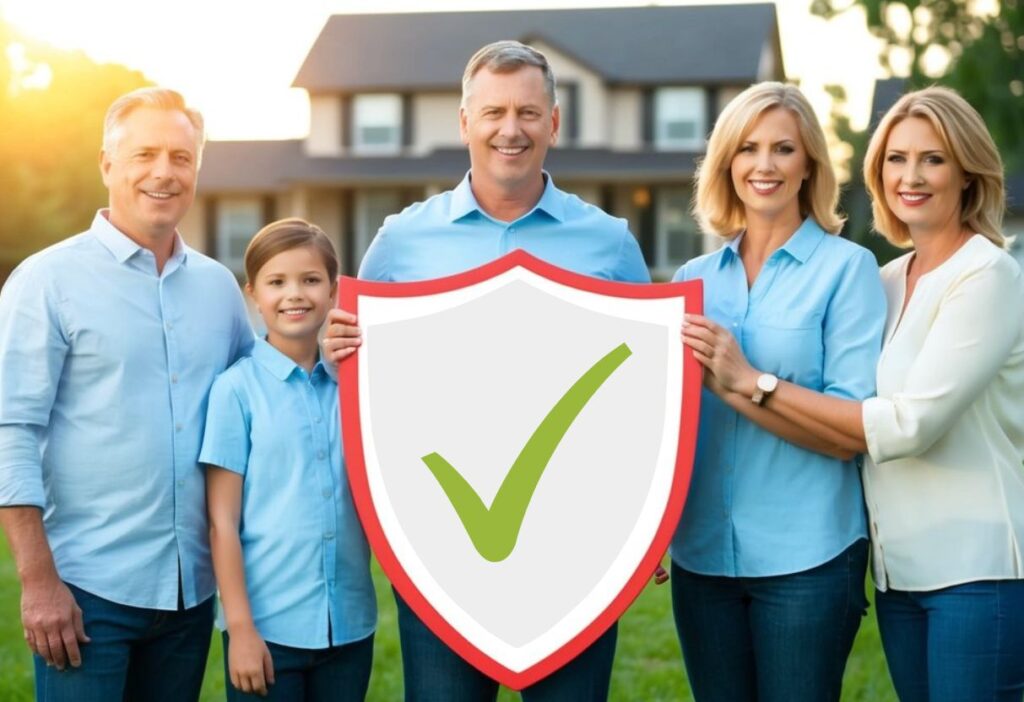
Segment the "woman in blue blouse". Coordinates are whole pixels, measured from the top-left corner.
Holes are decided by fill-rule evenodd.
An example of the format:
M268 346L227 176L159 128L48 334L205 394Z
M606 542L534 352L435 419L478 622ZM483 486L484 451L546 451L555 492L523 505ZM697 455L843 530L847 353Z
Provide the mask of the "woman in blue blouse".
M839 191L821 128L804 96L793 86L763 82L744 91L727 106L718 119L697 177L696 210L704 228L726 240L722 249L686 263L674 280L704 279L707 316L688 319L688 324L718 324L730 330L755 368L766 369L751 397L723 391L706 372L697 453L687 505L672 545L673 612L691 685L697 702L750 700L787 702L839 700L846 659L867 604L864 592L867 551L865 516L856 456L760 407L780 378L835 396L859 400L872 396L886 308L876 261L870 252L836 235L844 221L835 212Z

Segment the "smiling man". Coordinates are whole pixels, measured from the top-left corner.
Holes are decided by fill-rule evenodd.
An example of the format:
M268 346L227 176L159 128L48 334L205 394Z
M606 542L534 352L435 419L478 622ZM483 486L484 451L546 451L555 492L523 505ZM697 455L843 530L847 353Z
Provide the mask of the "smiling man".
M462 77L463 97L459 115L462 140L469 149L471 170L454 190L442 193L386 219L361 264L360 277L380 281L410 281L442 277L477 267L518 248L554 264L585 275L620 281L646 283L650 278L638 245L625 222L556 188L543 166L548 149L556 143L560 121L553 73L544 54L516 41L500 41L481 48L470 60ZM496 699L498 685L464 661L429 630L399 597L399 624L407 701L477 702ZM578 657L555 673L523 691L523 700L603 700L607 698L617 632L614 626ZM361 340L353 315L334 309L324 344L325 351L335 362L355 351Z
M215 376L252 347L253 337L235 278L223 266L185 246L175 228L192 203L204 139L202 118L174 91L150 87L129 93L113 103L106 116L99 170L109 193L109 209L99 210L89 230L27 258L10 277L0 296L0 518L14 554L22 587L21 612L26 641L35 654L37 700L195 700L199 695L211 631L214 582L209 555L203 474L197 462L208 393Z

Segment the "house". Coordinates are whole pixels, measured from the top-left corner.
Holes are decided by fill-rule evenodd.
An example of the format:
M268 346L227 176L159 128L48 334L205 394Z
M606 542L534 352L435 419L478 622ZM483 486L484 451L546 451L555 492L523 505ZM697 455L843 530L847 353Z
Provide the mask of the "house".
M468 155L459 138L458 121L462 71L475 50L492 41L513 38L533 46L546 54L556 74L562 115L560 142L549 154L546 166L559 186L629 221L655 276L664 277L708 245L689 213L694 169L716 116L729 100L754 81L785 78L775 10L774 4L432 13L339 15L329 18L293 82L310 93L310 129L306 139L283 141L211 142L207 147L196 203L182 227L191 244L212 254L238 273L247 240L264 223L283 216L303 216L320 225L337 242L345 273L353 273L384 218L409 204L455 186L468 170Z

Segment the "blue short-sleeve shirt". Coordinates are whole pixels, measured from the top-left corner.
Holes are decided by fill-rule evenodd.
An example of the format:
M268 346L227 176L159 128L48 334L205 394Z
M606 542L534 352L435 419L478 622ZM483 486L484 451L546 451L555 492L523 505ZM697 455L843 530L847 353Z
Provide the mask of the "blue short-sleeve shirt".
M695 464L686 506L672 545L672 560L687 570L708 575L754 577L800 572L828 561L867 533L858 461L844 461L798 447L757 426L704 389ZM840 237L829 235L809 217L782 247L768 258L750 290L739 253L740 235L718 251L691 260L678 271L673 280L703 279L706 315L732 332L753 367L810 389L843 398L861 400L874 395L875 372L886 314L886 303L876 261L869 251Z
M200 461L243 475L243 487L240 534L248 595L255 625L265 640L295 648L320 649L363 639L375 630L376 601L369 569L369 549L357 517L343 466L339 416L338 387L319 362L310 374L263 339L257 341L251 357L242 359L218 377L212 389Z

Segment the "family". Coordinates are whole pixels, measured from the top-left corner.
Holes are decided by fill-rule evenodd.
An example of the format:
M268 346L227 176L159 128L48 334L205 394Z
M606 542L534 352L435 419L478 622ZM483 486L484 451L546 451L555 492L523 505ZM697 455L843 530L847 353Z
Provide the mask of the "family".
M695 178L694 214L724 245L681 266L675 280L703 280L706 312L681 319L681 338L705 369L702 407L691 489L671 550L671 601L687 674L697 702L839 700L846 661L867 604L863 582L871 560L880 633L894 687L902 701L1022 701L1024 694L1024 281L1001 230L1004 199L1002 161L980 115L957 93L937 86L904 95L879 122L862 167L877 232L909 252L879 270L873 254L842 237L838 185L821 126L797 87L760 82L735 97L718 117ZM0 292L0 517L21 581L21 621L34 661L38 701L198 700L219 596L228 700L363 700L368 690L377 615L367 544L355 513L342 459L336 365L361 345L357 318L333 307L339 262L330 238L314 224L291 217L257 231L245 252L245 291L267 330L256 339L235 277L222 265L185 245L176 229L193 201L205 138L202 116L172 90L146 87L118 98L106 114L99 168L110 198L88 230L25 259ZM626 223L556 187L543 162L561 127L553 73L544 54L517 41L481 47L465 68L458 119L472 168L456 187L387 218L360 264L360 278L410 282L458 273L519 249L578 273L641 285L651 282L642 252ZM447 648L396 594L406 700L448 702L495 701L499 685ZM569 664L521 692L527 702L607 700L618 631L614 625Z

